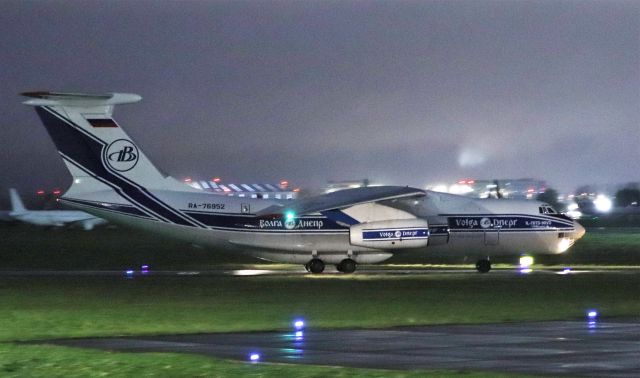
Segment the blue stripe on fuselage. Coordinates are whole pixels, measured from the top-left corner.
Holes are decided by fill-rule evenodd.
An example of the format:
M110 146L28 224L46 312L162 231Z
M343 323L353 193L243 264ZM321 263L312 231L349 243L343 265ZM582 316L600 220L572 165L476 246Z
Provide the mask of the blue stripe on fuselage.
M573 229L574 225L572 221L568 221L562 218L520 214L489 214L483 215L472 214L468 215L448 215L448 225L451 231L509 231L536 230Z
M69 203L73 205L79 205L96 209L102 210L106 210L119 213L122 213L126 215L132 215L145 218L150 218L149 216L141 211L135 207L130 205L109 203L102 202L98 203L96 202L72 198L64 197L59 201Z

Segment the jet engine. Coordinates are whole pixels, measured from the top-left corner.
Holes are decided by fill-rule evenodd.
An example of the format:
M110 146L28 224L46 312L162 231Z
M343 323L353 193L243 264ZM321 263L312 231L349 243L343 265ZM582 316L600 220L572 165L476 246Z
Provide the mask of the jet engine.
M352 245L378 249L405 249L427 247L429 236L428 222L426 220L413 218L414 219L402 219L377 221L355 224L350 227L350 242Z

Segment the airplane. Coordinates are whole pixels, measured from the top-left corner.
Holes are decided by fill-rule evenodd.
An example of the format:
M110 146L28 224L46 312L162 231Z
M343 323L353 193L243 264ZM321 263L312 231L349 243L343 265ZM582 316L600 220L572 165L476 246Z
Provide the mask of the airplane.
M402 186L384 186L349 189L321 195L291 200L241 198L198 190L160 172L111 116L116 105L135 103L142 99L140 95L123 93L93 94L42 92L26 92L26 105L34 106L73 178L73 184L60 198L61 202L115 223L171 237L212 249L227 249L245 253L270 261L303 264L310 273L322 273L327 264L334 264L339 272L353 273L358 264L373 264L389 259L395 253L420 253L427 256L430 251L476 257L476 270L483 273L491 270L491 256L531 254L561 254L585 234L581 225L556 211L546 203L530 200L476 199Z
M26 209L16 189L12 188L9 190L12 209L9 213L10 218L23 222L41 226L63 226L67 225L78 224L82 226L84 230L92 230L95 226L107 223L107 221L85 212L74 210L30 210Z

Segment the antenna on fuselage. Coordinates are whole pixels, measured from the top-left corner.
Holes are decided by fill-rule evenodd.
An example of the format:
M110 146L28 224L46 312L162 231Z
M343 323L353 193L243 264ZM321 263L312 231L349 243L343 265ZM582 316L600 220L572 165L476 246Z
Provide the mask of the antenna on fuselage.
M494 183L496 192L495 195L497 199L499 199L503 198L499 182L499 180L495 179L494 178Z

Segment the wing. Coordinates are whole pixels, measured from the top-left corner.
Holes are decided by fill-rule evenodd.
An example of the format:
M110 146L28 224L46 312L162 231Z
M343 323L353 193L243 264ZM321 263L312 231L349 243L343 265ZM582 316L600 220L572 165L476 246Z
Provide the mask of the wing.
M327 194L301 199L289 204L276 205L263 209L256 214L259 216L266 216L281 215L292 212L298 215L302 215L332 210L337 210L361 204L378 202L395 199L421 196L425 196L425 191L417 188L394 186L381 186L377 187L369 187L349 189L339 191Z

